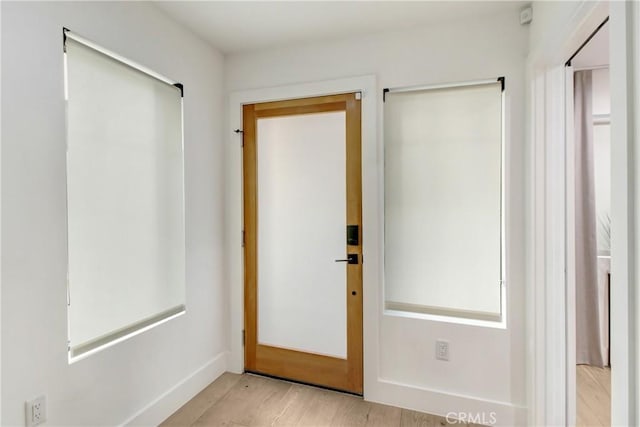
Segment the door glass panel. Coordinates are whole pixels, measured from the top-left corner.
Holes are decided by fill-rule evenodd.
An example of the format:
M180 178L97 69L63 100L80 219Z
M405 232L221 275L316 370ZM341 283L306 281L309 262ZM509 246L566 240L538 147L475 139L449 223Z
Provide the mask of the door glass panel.
M343 358L346 358L346 264L334 260L346 258L346 151L345 112L335 112L257 119L258 236L258 342L262 344Z

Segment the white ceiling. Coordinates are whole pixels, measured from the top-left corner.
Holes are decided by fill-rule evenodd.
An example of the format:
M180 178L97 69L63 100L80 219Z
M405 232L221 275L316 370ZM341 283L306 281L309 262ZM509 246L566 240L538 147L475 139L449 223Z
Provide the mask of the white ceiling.
M176 20L186 26L225 54L307 42L335 39L463 19L480 18L508 11L519 11L526 3L519 1L477 1L157 1L157 5ZM519 16L514 12L514 20Z
M609 65L609 27L608 23L603 26L587 44L580 51L571 62L571 65L575 68L581 68L596 67L605 65Z

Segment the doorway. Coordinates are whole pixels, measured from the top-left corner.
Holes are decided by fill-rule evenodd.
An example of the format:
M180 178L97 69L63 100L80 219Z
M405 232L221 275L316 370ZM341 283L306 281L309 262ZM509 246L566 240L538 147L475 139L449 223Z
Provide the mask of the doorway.
M362 309L362 188L361 177L361 110L360 92L243 105L243 156L244 252L245 278L244 283L245 371L253 372L360 394L363 390Z
M568 389L575 391L575 396L569 396L570 401L575 402L576 426L611 426L610 299L612 250L611 245L611 143L610 122L611 102L609 68L609 24L607 18L581 46L566 64L568 88L567 110L567 188L568 201L572 206L567 211L567 245L568 265L571 271L568 275L568 289L575 289L567 295L569 306L574 307L575 316L568 320L568 327L574 329L567 344L572 347L568 352L569 369L575 368L575 376L569 375L573 382Z

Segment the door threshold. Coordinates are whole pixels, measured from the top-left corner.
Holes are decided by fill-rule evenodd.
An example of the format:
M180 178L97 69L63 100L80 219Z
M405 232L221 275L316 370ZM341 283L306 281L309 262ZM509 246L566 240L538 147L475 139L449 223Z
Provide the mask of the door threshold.
M312 387L331 391L352 396L363 398L363 394L359 394L357 393L335 388L320 385L301 381L294 380L287 378L277 376L263 373L255 371L245 370L244 373L250 375L269 378L278 380L294 384L298 384Z

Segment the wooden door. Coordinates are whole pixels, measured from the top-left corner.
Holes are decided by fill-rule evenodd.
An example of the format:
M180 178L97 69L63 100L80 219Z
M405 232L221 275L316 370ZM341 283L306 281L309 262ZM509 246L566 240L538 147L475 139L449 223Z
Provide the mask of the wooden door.
M362 303L361 129L361 105L359 92L337 95L244 105L243 110L243 146L245 261L245 370L359 394L363 392Z

